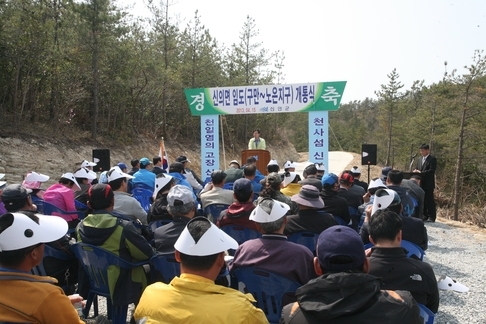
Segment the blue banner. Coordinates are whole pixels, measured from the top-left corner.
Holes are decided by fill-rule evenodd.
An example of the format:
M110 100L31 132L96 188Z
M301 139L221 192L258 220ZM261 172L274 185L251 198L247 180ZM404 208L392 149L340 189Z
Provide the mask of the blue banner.
M309 136L308 135L309 141L309 161L315 163L323 163L326 169L326 175L329 170L328 150L329 150L328 122L328 111L310 111L308 114Z
M219 115L205 115L201 117L201 174L202 179L207 179L205 178L210 177L212 172L219 169L220 162L219 161Z

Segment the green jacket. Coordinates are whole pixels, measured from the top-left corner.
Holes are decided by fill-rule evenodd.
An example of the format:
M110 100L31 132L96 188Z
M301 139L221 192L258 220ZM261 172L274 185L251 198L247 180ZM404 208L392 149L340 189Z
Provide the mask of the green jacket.
M140 235L134 226L131 221L125 220L117 217L106 211L98 211L93 214L88 215L83 221L79 223L76 230L78 241L100 247L109 251L130 262L136 262L148 260L155 254L153 249L144 237ZM147 284L147 279L143 267L138 267L131 270L124 269L114 266L109 268L108 273L109 286L112 299L114 305L123 305L130 303L137 302Z

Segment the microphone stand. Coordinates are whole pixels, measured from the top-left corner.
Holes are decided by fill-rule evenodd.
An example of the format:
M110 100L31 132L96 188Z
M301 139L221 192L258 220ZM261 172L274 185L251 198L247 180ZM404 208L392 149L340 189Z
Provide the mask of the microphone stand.
M412 171L412 167L414 163L415 158L417 155L418 154L413 154L415 155L411 156L410 161L409 169L411 173Z

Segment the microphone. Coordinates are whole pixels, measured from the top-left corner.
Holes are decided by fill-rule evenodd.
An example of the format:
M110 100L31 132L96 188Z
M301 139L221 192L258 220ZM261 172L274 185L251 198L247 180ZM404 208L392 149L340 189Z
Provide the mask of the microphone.
M417 155L417 153L415 153L412 157L413 160Z

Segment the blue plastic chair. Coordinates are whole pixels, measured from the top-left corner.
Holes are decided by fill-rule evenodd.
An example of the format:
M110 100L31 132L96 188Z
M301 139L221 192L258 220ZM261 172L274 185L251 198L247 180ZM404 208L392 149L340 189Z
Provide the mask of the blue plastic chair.
M316 251L317 239L319 238L319 234L310 232L296 232L298 233L293 233L288 236L287 239L291 242L293 242L304 246L309 249L312 253L312 254L316 255Z
M153 256L150 260L152 281L157 281L155 280L160 279L160 274L162 277L162 281L168 285L175 276L180 276L181 272L180 267L180 263L176 261L174 253L170 253L168 254L157 254Z
M422 248L415 244L411 242L406 240L402 240L401 245L406 251L409 258L414 258L418 259L422 261L425 254L425 253Z
M85 215L83 212L79 211L73 211L69 212L61 209L45 201L44 200L43 207L43 211L44 215L53 215L57 216L64 215L77 215L77 217L80 221L84 219Z
M151 233L154 233L157 228L163 226L172 222L172 220L166 219L167 220L163 219L165 220L157 220L152 222L148 224L149 230L150 228Z
M293 242L306 247L315 255L316 255L316 247L319 234L314 233L305 231L304 232L300 232L294 233L288 236L288 241Z
M419 259L417 260L423 261L423 256L424 258L425 253L422 248L415 244L411 242L406 240L402 240L401 243L401 247L405 249L406 251L407 257L412 258ZM364 244L364 249L372 248L374 246L371 242L365 245Z
M219 218L220 215L223 210L228 209L229 205L223 204L213 204L206 206L203 211L205 216L207 217L213 221L213 223L216 223ZM208 217L211 216L211 218Z
M153 191L146 189L138 187L134 187L132 191L132 195L141 205L143 209L147 212L150 210L151 201L150 200L153 194Z
M84 211L89 209L89 207L81 202L77 200L75 200L75 206L78 211Z
M225 183L223 186L223 189L232 190L233 190L233 188L234 182L227 182L229 183Z
M334 215L333 216L334 218L338 224L339 225L348 226L348 223L345 222L344 219L341 218L341 217Z
M46 244L44 246L44 258L51 257L60 260L68 261L69 260L73 260L77 259L73 256L62 252ZM38 265L31 270L31 273L35 275L42 276L49 276L49 275L45 269L44 264L44 259L43 260L39 265ZM66 292L68 287L65 287L61 286L62 289ZM77 282L78 278L74 278L75 282Z
M238 242L239 245L249 240L259 238L262 236L261 233L255 230L238 225L225 225L220 228L220 229L226 233ZM230 250L228 251L229 255L234 255L235 250Z
M97 296L102 296L107 298L108 317L111 319L113 324L126 324L128 305L139 300L130 300L128 304L121 306L113 306L108 279L108 267L115 266L125 269L133 269L149 263L146 261L135 263L131 263L122 259L116 255L102 248L84 243L77 243L72 246L72 249L83 269L87 275L90 283L90 288L86 304L83 313L86 318L94 301L94 315L98 316Z
M420 313L421 318L425 321L422 322L425 324L433 324L435 320L435 314L429 309L424 305L419 303Z
M41 199L35 195L31 195L31 199L33 203L37 206L37 211L41 213L43 213L43 208L44 200Z
M302 285L287 278L268 271L250 267L238 268L234 271L234 276L237 282L239 290L244 293L251 293L257 302L257 307L261 309L265 314L270 323L279 323L282 308L286 304L295 300L295 291Z

